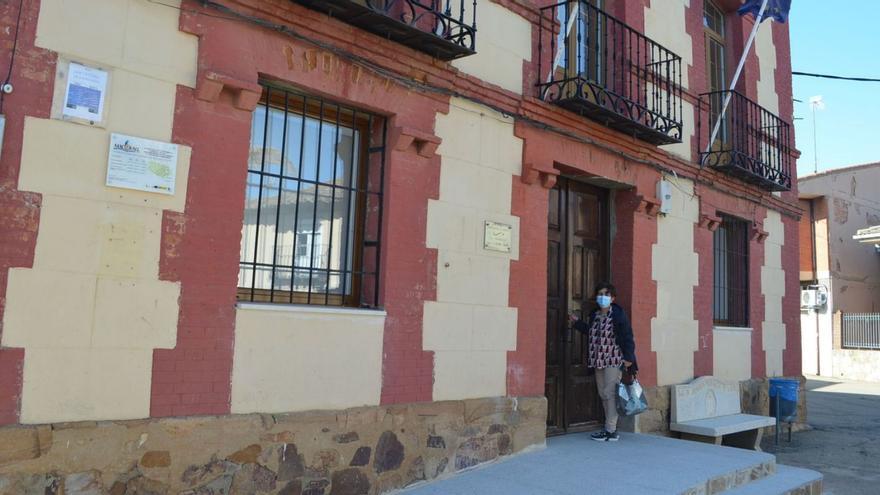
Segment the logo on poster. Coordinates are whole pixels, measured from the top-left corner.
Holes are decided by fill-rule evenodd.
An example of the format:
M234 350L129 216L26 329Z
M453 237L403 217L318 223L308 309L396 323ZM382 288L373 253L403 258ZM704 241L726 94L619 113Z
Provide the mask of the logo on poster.
M130 144L127 139L124 143L120 144L118 143L114 144L114 150L119 151L130 153L139 153L139 148Z

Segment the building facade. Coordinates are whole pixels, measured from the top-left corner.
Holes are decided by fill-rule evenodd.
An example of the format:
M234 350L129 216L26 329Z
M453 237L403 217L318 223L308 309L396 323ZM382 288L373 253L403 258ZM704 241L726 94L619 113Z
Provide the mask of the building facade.
M11 59L13 91L3 96L0 309L0 491L44 487L304 493L372 493L390 490L542 444L546 435L593 428L601 418L593 378L583 364L583 342L567 328L568 314L590 312L594 283L610 279L633 323L640 374L653 408L628 427L647 432L668 430L668 387L706 374L741 381L755 403L765 377L801 375L797 266L798 206L794 159L788 27L768 20L761 26L735 93L725 90L753 25L732 0L472 1L278 0L37 0L0 7L4 60ZM729 109L709 147L712 123L729 95Z
M798 178L800 202L804 212L800 224L800 278L803 289L821 294L821 304L811 305L802 303L801 316L803 373L863 380L880 380L877 351L880 347L880 256L871 240L870 229L880 224L880 206L876 199L880 190L880 164L875 163L831 170Z

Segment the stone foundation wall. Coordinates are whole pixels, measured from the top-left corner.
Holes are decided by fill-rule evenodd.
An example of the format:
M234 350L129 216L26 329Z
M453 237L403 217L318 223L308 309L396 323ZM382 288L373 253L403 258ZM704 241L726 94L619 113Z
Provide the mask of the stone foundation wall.
M0 495L168 494L211 495L271 493L289 495L331 495L378 494L460 470L544 444L547 412L545 397L535 398L497 398L410 404L288 414L258 414L211 417L169 418L112 422L92 422L0 428Z
M880 351L874 350L864 350L836 349L832 351L832 367L834 376L854 380L877 382L880 381Z

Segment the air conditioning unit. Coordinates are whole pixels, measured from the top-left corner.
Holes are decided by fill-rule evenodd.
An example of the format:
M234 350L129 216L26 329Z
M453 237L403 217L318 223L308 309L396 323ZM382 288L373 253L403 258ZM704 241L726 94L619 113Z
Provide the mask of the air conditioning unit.
M822 307L827 304L827 292L816 288L801 289L801 308L808 309L813 309Z

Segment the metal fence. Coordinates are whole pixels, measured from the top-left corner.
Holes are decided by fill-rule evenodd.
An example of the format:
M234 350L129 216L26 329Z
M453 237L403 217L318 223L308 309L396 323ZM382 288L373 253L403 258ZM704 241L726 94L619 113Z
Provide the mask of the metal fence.
M850 349L869 349L880 350L880 313L852 313L852 314L842 314L842 347Z

